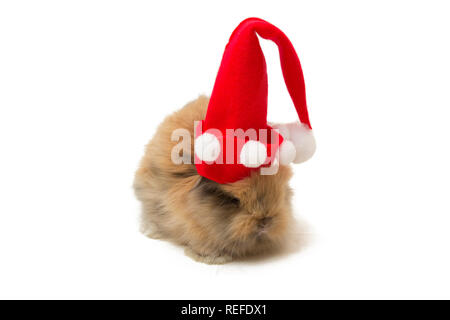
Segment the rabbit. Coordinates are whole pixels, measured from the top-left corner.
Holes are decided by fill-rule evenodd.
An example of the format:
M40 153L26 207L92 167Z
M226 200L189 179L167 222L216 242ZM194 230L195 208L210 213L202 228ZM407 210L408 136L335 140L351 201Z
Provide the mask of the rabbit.
M171 159L172 148L178 143L171 140L172 131L181 128L188 129L194 142L194 122L205 118L209 97L201 96L164 120L149 143L135 175L134 186L135 194L142 204L141 223L141 232L151 238L168 240L185 247L185 254L197 261L209 264L222 264L238 259L273 251L281 248L286 241L293 223L292 207L291 203L292 191L288 183L292 175L292 169L286 165L280 165L277 173L273 175L261 175L257 170L246 178L232 183L220 184L199 175L194 164L194 148L192 142L190 153L182 156L191 158L191 164L174 164Z

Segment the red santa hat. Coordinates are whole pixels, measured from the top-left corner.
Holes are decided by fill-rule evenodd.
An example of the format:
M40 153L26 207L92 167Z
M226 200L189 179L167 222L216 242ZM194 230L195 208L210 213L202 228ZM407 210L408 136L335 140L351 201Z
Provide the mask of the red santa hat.
M272 165L302 162L310 158L316 149L306 103L304 77L299 59L290 41L283 32L273 25L261 19L250 18L241 22L232 34L225 49L208 107L206 116L196 128L195 151L195 163L199 174L218 183L231 183L251 175L251 171ZM256 34L274 42L278 45L284 80L297 112L300 122L283 125L270 126L267 122L267 105L268 89L266 63Z

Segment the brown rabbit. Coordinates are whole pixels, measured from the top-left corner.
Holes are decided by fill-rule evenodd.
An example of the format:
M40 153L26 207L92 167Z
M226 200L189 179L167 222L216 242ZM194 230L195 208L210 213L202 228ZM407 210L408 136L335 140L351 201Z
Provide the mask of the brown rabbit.
M292 225L291 200L292 192L288 184L291 174L290 166L280 166L276 175L261 175L257 172L246 178L230 184L220 184L198 175L193 160L193 142L189 155L182 155L192 158L191 164L175 165L171 159L172 148L178 143L170 138L175 129L183 128L190 131L192 142L194 138L194 121L204 120L209 99L202 95L196 100L191 102L181 109L165 119L148 145L145 154L135 175L134 189L137 197L142 203L141 229L144 234L150 237L170 240L186 247L186 254L198 261L213 264L225 263L233 259L257 254L278 248L284 243L288 234L288 228Z

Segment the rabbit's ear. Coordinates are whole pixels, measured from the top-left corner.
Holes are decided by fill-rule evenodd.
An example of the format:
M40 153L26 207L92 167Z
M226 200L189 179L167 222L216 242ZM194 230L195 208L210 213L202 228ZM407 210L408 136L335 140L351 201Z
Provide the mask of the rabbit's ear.
M278 131L283 136L284 140L280 147L280 162L284 164L287 162L301 163L306 161L314 155L316 148L316 144L313 132L308 126L299 122L292 122L294 123L278 124L273 124L272 127Z

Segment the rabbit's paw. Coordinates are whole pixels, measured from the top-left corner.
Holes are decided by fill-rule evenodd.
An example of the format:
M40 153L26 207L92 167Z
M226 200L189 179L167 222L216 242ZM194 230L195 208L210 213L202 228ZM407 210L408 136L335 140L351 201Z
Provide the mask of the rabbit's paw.
M210 255L200 254L188 247L186 247L185 250L185 254L194 260L198 262L200 262L208 264L224 264L232 261L232 257L228 255Z
M141 224L140 231L143 234L148 237L152 239L162 239L163 237L163 236L156 226L155 224L148 222L144 224Z

